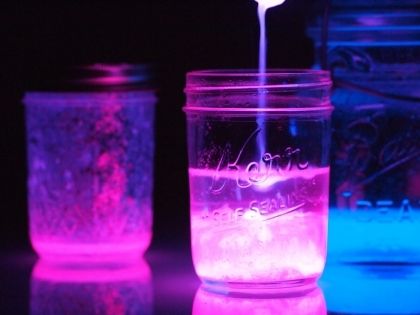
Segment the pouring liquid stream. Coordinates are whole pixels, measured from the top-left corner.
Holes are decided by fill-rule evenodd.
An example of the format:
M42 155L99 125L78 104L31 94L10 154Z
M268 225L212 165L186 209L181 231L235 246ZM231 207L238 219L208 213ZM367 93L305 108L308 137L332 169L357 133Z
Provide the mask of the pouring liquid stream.
M267 66L267 51L266 20L266 13L269 8L280 5L286 1L284 0L255 0L258 4L258 16L260 29L259 52L259 84L260 88L258 92L258 105L260 109L266 107L266 91L264 88L267 80L266 76ZM257 140L257 143L259 151L259 156L262 157L266 152L265 141L266 143L266 132L264 124L265 117L264 113L260 112L257 116L257 123L260 134ZM265 163L261 163L260 167L261 166Z

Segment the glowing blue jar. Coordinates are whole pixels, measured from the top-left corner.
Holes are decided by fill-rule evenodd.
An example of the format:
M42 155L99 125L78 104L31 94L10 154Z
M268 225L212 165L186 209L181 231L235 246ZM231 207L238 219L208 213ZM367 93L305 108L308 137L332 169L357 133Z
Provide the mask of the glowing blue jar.
M310 28L309 34L314 39L319 62L332 70L335 88L332 97L334 107L330 199L329 262L366 263L420 263L420 46L420 12L415 10L415 1L349 1L333 1L328 22L320 20L316 26ZM329 32L322 32L327 26Z

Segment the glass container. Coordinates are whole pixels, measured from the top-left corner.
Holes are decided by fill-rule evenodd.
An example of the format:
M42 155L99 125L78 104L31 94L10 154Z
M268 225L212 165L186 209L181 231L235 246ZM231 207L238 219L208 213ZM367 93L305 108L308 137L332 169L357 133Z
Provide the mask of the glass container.
M310 35L314 38L319 61L323 61L331 69L334 85L332 99L335 109L332 120L333 130L331 169L331 201L329 233L329 261L341 263L420 263L420 80L420 13L417 1L352 1L334 0L332 4L328 23L324 22L324 32L320 23L309 30Z
M206 285L234 291L260 289L268 291L285 290L313 285L323 270L326 252L329 170L330 118L332 108L329 101L330 78L328 72L311 70L271 70L263 74L250 70L193 71L187 75L187 101L184 109L187 114L191 221L191 236L193 259L196 272Z
M154 106L156 99L148 84L148 70L142 66L98 64L73 70L71 77L60 90L47 90L28 92L25 96L28 160L28 199L31 243L36 252L45 259L84 261L96 261L136 259L145 251L151 240L154 139Z

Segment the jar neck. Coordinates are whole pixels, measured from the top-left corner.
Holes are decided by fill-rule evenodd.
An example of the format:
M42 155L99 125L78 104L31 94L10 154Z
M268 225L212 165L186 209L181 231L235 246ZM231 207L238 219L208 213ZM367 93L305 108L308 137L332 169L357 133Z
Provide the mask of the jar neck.
M312 108L329 110L331 106L329 102L329 93L331 85L329 72L313 70L270 70L266 73L261 74L256 71L248 70L213 70L209 71L200 71L192 72L187 75L187 85L185 90L187 97L186 110L221 111L255 111L259 112L286 111L304 111Z

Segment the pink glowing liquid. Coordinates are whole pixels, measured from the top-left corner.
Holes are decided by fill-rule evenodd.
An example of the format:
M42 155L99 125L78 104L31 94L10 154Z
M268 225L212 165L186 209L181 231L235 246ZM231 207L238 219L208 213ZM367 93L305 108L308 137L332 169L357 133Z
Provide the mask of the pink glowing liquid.
M325 262L328 201L328 168L313 168L304 170L278 171L274 172L264 179L245 188L240 188L237 182L245 182L250 174L221 171L190 169L191 209L191 227L193 258L197 274L207 282L240 283L278 283L291 281L314 282L322 272ZM216 186L224 188L214 191L208 188Z

